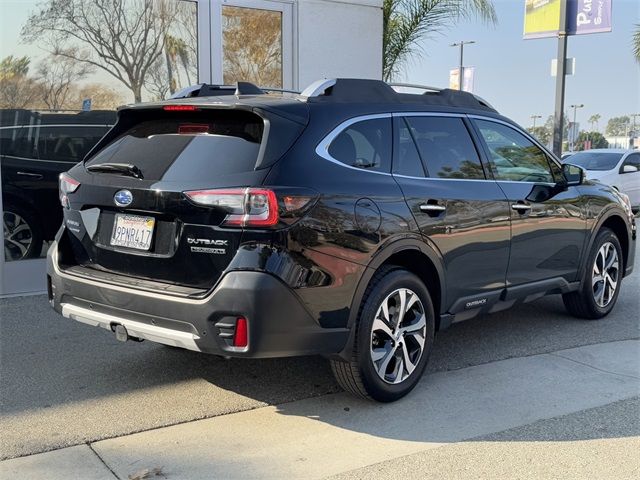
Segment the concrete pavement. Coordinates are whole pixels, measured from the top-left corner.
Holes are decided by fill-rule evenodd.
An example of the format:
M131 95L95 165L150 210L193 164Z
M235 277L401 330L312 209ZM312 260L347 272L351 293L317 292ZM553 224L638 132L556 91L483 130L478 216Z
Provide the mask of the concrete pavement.
M499 465L515 467L525 465L530 473L541 466L536 453L542 450L565 459L553 472L574 471L576 459L591 459L592 464L609 465L617 479L637 473L637 463L619 461L610 465L610 457L595 463L593 455L599 453L617 458L628 456L637 445L638 423L633 424L633 412L637 413L638 403L619 403L640 395L640 340L627 340L603 343L548 353L509 359L452 371L428 374L411 395L395 404L383 405L361 401L342 393L256 409L96 442L89 445L0 462L0 478L65 478L55 475L61 463L68 464L69 455L78 456L78 472L70 472L71 478L105 478L96 460L100 461L114 478L126 479L137 471L160 467L168 479L233 478L321 478L342 473L348 478L388 478L388 470L417 465L411 472L430 472L419 468L430 465L435 468L433 478L441 478L447 472L461 472L486 454L495 454ZM536 423L553 417L568 416L610 404L632 415L625 420L626 430L614 432L612 439L604 432L592 428L578 429L570 442L562 435L563 429L545 429ZM455 455L443 454L447 449L466 449L470 463L456 461ZM449 455L449 467L424 460ZM528 433L537 429L549 433L545 438ZM530 426L514 437L514 429ZM429 478L416 474L407 478ZM575 446L575 441L592 443ZM561 453L568 449L577 456ZM486 436L503 431L502 436ZM564 440L565 446L553 447ZM476 439L472 442L458 443L468 439ZM95 451L95 458L85 457Z

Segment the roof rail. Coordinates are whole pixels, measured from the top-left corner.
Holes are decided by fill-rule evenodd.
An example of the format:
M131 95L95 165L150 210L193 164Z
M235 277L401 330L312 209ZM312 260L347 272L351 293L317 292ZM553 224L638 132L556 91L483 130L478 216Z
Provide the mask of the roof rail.
M323 79L317 80L311 84L302 91L301 96L306 97L315 97L325 94L326 90L332 87L337 83L337 79Z
M170 98L175 99L194 97L212 96L245 95L262 95L271 92L289 93L298 94L301 92L286 89L270 87L259 87L252 83L248 82L239 81L234 85L228 85L208 84L204 83L188 86L174 93Z
M444 89L435 87L416 84L407 83L387 82L388 85L392 87L401 87L421 89L429 91L439 92L443 90Z

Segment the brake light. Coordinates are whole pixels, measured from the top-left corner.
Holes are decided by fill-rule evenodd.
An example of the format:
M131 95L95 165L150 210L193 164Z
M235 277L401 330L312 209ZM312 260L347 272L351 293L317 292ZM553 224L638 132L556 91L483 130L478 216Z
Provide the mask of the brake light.
M169 111L196 111L197 107L193 105L165 105L162 110Z
M227 211L227 216L221 225L235 227L274 227L279 223L278 202L275 194L272 190L257 188L238 188L236 189L223 189L188 191L184 193L191 201L199 205L222 208Z
M209 124L180 124L178 127L178 134L188 134L209 133Z
M69 200L67 195L73 193L77 190L81 183L74 179L66 173L61 173L59 176L59 198L62 206L69 209Z

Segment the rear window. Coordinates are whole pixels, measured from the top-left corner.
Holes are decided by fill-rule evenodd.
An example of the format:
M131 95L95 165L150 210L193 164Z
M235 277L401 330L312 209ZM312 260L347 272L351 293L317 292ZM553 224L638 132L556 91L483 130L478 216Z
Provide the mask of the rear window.
M607 152L590 152L578 152L565 159L564 162L576 165L584 168L587 170L591 170L604 171L614 169L622 157L623 153Z
M255 168L263 132L263 120L258 116L249 112L237 111L210 110L198 112L152 112L153 118L142 119L119 135L115 139L86 162L86 166L104 163L120 163L136 165L141 171L145 179L172 181L182 181L251 171Z

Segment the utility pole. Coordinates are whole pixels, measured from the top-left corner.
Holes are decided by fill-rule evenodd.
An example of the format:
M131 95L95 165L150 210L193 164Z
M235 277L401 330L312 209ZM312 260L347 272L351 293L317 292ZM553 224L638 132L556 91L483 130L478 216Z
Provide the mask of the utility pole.
M567 47L567 0L560 0L560 20L558 36L557 62L554 121L553 146L553 152L560 158L562 151L564 111L565 87L565 74Z
M449 46L454 47L459 47L460 52L459 57L459 90L463 90L464 78L464 45L467 45L477 43L474 41L461 41L458 43L454 43Z
M585 104L575 104L570 106L570 108L573 108L573 128L576 129L575 133L572 137L570 143L570 151L573 151L575 146L575 140L577 136L578 133L576 128L576 113L578 108L583 108Z
M536 126L536 119L542 118L542 116L540 115L534 115L536 114L530 116L530 119L531 117L533 121L533 125L532 130L535 130Z

